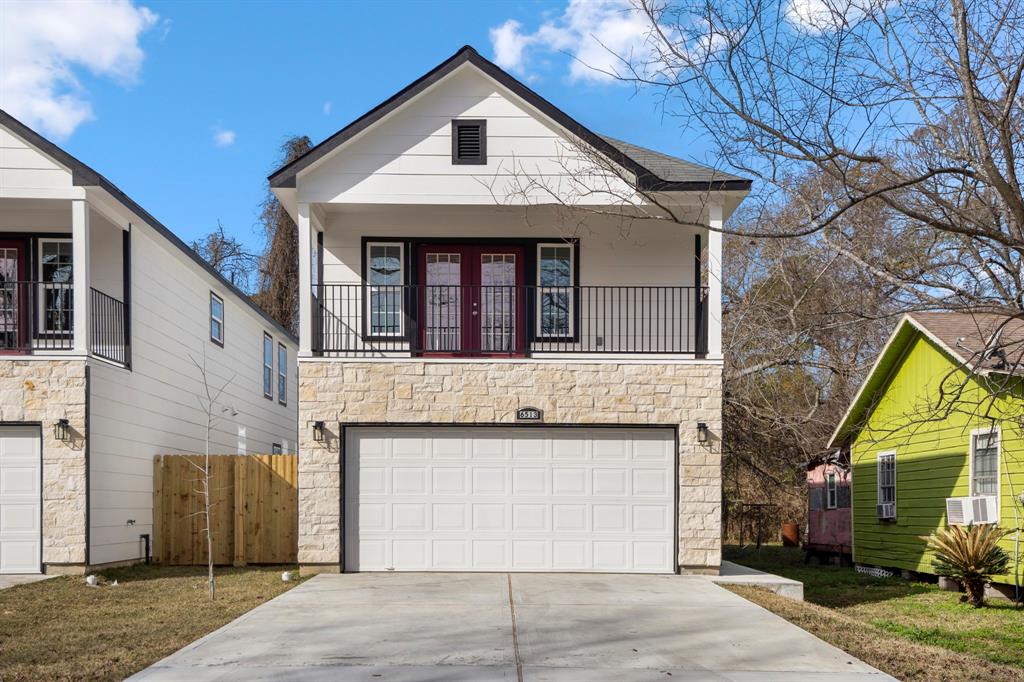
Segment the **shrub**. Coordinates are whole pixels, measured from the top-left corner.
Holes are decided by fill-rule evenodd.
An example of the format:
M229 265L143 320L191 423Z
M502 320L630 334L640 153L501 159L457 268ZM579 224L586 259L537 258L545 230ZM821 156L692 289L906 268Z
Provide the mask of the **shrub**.
M992 525L953 526L927 537L928 545L936 554L932 564L937 574L957 580L965 589L968 601L977 608L984 604L984 588L992 576L1006 573L1009 567L1009 555L997 544L1009 531L999 529Z

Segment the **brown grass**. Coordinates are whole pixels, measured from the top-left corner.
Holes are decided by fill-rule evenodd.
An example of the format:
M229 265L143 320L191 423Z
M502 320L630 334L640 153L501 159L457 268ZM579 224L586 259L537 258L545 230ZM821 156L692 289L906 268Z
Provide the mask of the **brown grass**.
M204 568L140 566L100 572L107 581L118 580L118 586L87 587L82 576L56 578L0 591L0 680L37 680L124 679L297 584L280 581L281 567L227 568L217 570L217 599L211 603L207 597Z
M727 586L729 589L880 670L906 682L960 682L964 680L987 681L1024 680L1024 669L995 663L973 656L910 641L836 610L806 602L796 602L762 589L743 586Z

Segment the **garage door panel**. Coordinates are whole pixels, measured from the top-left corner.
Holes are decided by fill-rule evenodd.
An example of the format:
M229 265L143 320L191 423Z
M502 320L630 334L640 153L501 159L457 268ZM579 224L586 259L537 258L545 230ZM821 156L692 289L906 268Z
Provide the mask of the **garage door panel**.
M36 573L40 571L41 547L40 519L41 515L41 493L40 489L41 467L40 432L38 427L0 426L0 573Z
M361 427L348 429L345 452L345 570L403 570L672 572L674 550L674 438L671 430L448 427L438 428L408 428ZM369 443L369 456L363 456L364 443Z

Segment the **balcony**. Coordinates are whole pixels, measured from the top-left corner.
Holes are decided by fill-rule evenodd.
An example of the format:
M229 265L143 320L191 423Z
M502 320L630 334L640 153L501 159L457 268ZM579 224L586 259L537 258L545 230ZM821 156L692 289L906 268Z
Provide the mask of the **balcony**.
M0 281L0 353L11 355L35 355L74 351L73 316L74 289L72 283L49 281ZM90 350L93 355L125 366L129 365L129 341L127 335L126 310L123 302L95 289L90 289L91 300Z
M707 353L707 287L679 286L535 286L379 285L330 283L312 286L313 352L320 356L351 357L555 357L563 355L646 355L699 357Z

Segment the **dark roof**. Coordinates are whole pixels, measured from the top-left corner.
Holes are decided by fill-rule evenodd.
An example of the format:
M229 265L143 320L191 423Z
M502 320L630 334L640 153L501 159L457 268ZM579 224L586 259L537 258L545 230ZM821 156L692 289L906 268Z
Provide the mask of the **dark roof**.
M400 91L319 144L302 156L272 173L269 178L272 187L294 187L297 174L429 87L465 63L470 63L500 83L574 135L635 175L638 189L649 191L749 190L752 181L596 134L484 57L470 46L464 46L445 61Z
M226 288L263 317L265 321L284 334L294 343L298 342L294 335L254 302L250 297L235 286L169 229L102 175L0 108L0 123L71 170L73 185L86 187L93 186L102 188L128 209L140 217L173 245L183 252L215 278Z
M976 371L986 371L1020 373L1024 372L1024 319L996 313L978 312L914 312L909 315L913 321L941 342L956 358Z

